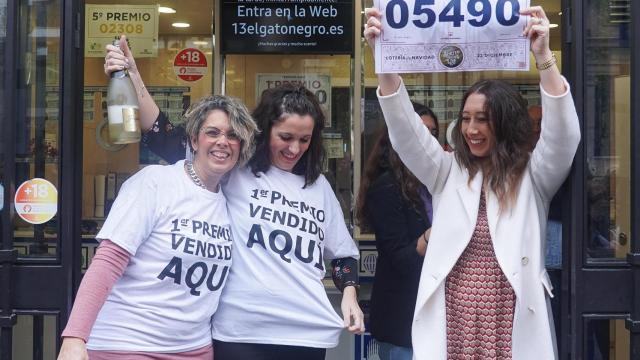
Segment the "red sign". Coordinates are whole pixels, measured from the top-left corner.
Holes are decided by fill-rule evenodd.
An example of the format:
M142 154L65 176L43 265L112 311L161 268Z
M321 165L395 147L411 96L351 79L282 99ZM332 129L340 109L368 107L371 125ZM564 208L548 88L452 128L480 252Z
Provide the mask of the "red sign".
M207 73L207 62L205 54L200 50L193 48L188 48L180 51L176 56L174 60L174 71L177 76L184 81L193 82L202 78Z

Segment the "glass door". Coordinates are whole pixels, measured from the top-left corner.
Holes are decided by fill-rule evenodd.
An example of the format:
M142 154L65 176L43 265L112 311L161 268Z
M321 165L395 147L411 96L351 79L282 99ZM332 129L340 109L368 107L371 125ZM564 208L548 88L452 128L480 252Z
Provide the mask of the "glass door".
M73 143L75 116L78 112L76 102L79 76L76 71L80 65L75 52L78 8L75 0L27 1L2 1L0 6L1 48L3 57L2 108L0 122L2 130L0 144L1 235L0 266L2 273L0 280L0 359L34 359L53 358L56 352L61 326L68 314L73 286L74 231L73 226L76 152Z
M633 201L634 190L632 184L637 183L637 157L633 149L636 139L638 115L631 110L638 97L638 88L633 86L639 76L631 70L640 48L633 45L634 35L631 1L610 1L588 0L572 3L570 21L574 26L575 56L580 59L571 70L579 80L579 88L573 89L583 124L582 136L583 144L576 158L576 175L572 180L573 218L577 226L571 250L571 289L570 320L575 338L572 348L568 349L571 357L592 360L635 359L639 351L637 318L638 288L637 276L638 270L637 241L634 237L638 203Z

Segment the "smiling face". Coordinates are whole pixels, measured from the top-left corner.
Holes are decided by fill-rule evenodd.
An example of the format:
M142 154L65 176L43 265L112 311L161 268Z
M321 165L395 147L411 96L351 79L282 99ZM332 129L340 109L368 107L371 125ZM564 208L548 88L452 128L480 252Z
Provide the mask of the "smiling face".
M271 164L284 171L291 172L297 163L310 146L314 125L314 120L310 115L284 114L282 120L274 123L271 129L269 144Z
M195 151L194 161L194 166L202 180L206 182L211 179L217 179L217 180L233 168L236 164L238 160L241 146L240 141L231 128L228 116L224 111L215 109L209 112L206 118L197 134L197 138L191 138L192 147Z
M472 154L477 157L484 158L489 155L495 143L495 136L490 124L489 114L485 113L485 95L478 93L474 93L469 95L465 103L462 114L461 133Z

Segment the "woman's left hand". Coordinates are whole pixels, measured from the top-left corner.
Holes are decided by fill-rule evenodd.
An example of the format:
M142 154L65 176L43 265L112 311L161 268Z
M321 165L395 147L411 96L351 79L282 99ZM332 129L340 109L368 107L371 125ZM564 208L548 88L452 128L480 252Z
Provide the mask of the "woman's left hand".
M527 8L520 10L520 15L529 15L530 17L524 30L523 35L530 39L531 45L531 50L538 63L542 63L550 58L551 54L549 38L550 22L544 10L540 5Z
M344 322L344 327L348 329L351 333L358 334L362 334L365 330L363 313L358 304L357 293L355 286L348 286L344 288L341 306Z

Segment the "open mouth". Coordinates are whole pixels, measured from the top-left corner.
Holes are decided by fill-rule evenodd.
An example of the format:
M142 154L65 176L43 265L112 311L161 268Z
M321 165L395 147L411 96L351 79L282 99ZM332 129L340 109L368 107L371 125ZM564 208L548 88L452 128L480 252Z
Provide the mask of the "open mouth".
M290 162L296 161L298 157L297 155L290 154L284 153L286 152L281 152L282 157L286 160Z
M225 160L229 158L230 156L231 155L227 152L219 151L211 151L209 154L213 156L215 158L219 160Z

